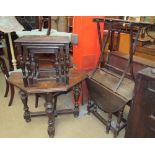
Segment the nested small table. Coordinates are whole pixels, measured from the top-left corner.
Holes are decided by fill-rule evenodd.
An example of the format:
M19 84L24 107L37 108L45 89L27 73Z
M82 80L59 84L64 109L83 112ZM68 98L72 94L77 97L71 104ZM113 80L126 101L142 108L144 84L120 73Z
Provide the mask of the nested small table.
M9 78L8 81L8 82L17 87L20 89L20 96L24 106L24 120L25 118L26 122L30 122L31 121L31 117L38 116L48 115L48 131L49 137L54 137L55 133L55 116L59 115L60 114L74 114L75 117L78 117L79 113L79 109L78 100L80 95L81 85L82 81L86 79L86 77L87 77L85 73L78 72L74 70L71 70L70 73L70 81L69 85L67 85L59 84L54 81L39 81L35 87L24 87L22 76L23 76L22 73L12 73ZM55 95L59 94L60 93L65 93L71 90L72 90L73 90L74 94L74 101L75 99L74 109L70 109L56 110L54 100ZM45 111L43 112L30 112L29 109L27 102L28 100L28 95L30 94L38 94L44 96L46 102L45 105Z
M51 80L55 79L59 83L63 83L68 84L69 82L69 69L71 65L70 62L69 47L70 41L68 37L56 36L58 37L46 36L24 36L26 37L17 38L19 39L15 40L15 45L16 45L19 57L19 63L22 70L23 76L24 87L35 85L34 84L40 80ZM53 54L55 55L54 64L50 69L44 68L43 70L39 68L38 59L37 55L39 55L40 54ZM40 74L43 73L45 78L41 78ZM55 70L53 73L53 69ZM47 74L44 73L46 72Z

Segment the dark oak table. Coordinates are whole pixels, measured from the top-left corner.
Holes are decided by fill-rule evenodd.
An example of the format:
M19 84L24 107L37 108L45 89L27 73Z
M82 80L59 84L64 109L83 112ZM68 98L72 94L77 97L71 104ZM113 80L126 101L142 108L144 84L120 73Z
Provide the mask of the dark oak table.
M18 52L19 57L18 59L21 69L22 69L24 86L31 86L36 83L40 80L45 80L45 78L48 79L55 80L59 83L63 83L68 84L69 82L69 71L70 65L71 67L70 60L69 47L70 41L68 37L56 36L24 36L26 37L21 37L17 39L14 41ZM54 64L49 68L51 69L44 68L40 68L39 63L39 59L40 59L39 55L42 56L39 54L54 55ZM51 58L49 57L50 64L52 62ZM41 75L42 72L44 75L44 79ZM46 73L48 74L46 76L45 72ZM49 75L50 72L50 77Z
M30 122L31 121L31 117L38 116L48 115L48 131L49 137L54 137L55 133L55 117L60 114L71 114L73 113L75 117L78 117L79 113L79 108L78 101L80 94L82 80L83 81L85 80L87 76L86 73L78 72L77 71L72 69L70 72L70 80L69 85L59 84L53 81L42 81L38 82L36 86L32 87L24 87L22 73L12 73L8 79L8 82L17 87L20 89L20 96L24 106L24 120L25 118L26 122ZM65 93L71 90L72 90L73 90L74 94L74 101L75 99L74 109L70 109L56 110L56 107L54 99L55 96L61 93ZM28 100L28 95L31 94L37 94L42 95L45 99L46 103L45 104L45 111L43 112L30 112L29 109L27 102Z

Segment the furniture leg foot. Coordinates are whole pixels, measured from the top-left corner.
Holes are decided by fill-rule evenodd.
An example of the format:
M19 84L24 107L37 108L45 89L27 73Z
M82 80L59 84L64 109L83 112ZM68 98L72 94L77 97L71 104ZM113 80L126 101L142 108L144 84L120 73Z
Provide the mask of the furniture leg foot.
M27 123L31 122L31 117L30 113L24 113L24 118Z
M49 127L48 125L48 134L50 138L53 138L55 134L55 129L53 127Z

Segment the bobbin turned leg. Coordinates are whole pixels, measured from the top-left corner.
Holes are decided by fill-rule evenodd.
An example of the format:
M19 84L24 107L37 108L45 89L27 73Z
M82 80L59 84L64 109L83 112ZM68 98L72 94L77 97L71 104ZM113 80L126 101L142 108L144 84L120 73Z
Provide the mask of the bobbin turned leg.
M31 121L31 117L28 105L27 104L28 98L27 94L23 91L21 91L20 92L19 91L20 97L23 103L24 107L24 118L26 122L30 122Z
M58 59L59 55L59 51L55 53L55 63L56 77L56 82L60 83L58 82L60 82L59 71L59 60Z
M108 113L108 119L106 127L106 133L108 134L110 130L112 117L112 113Z
M78 102L80 94L80 87L81 86L77 85L73 88L74 98L75 102L74 109L74 117L78 117L79 115L79 107Z
M89 115L90 113L91 101L92 100L88 99L88 102L87 109Z
M66 84L69 84L69 69L71 66L70 59L69 48L69 44L67 44L65 50L66 50L65 55L65 60L66 62L65 66L66 80Z
M116 128L114 132L114 137L117 137L120 129L120 124L123 117L123 113L124 109L123 107L119 112L117 120Z
M46 96L46 104L45 104L47 116L48 116L48 133L49 137L54 137L55 133L55 121L54 110L53 95L52 93L47 93Z

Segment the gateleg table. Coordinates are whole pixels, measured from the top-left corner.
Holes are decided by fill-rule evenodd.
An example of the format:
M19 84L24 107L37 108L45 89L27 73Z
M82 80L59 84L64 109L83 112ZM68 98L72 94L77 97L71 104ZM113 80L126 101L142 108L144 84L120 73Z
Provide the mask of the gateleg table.
M79 109L78 100L80 95L81 87L81 82L85 80L87 76L86 73L79 72L73 69L70 72L70 80L69 85L60 84L55 82L56 81L41 81L37 83L38 84L32 87L24 87L22 73L12 73L8 79L8 82L17 87L20 89L20 93L19 93L23 104L24 106L24 118L26 122L30 122L31 121L31 117L38 116L42 116L47 115L48 117L48 133L49 137L54 137L55 133L55 117L60 114L74 114L75 117L78 117L79 113ZM74 94L74 101L75 99L74 109L69 109L57 110L56 107L54 99L55 96L60 93L65 93L71 90L72 90L73 90ZM45 111L41 112L30 112L29 109L27 102L28 102L28 95L31 94L38 94L44 97L45 99Z

